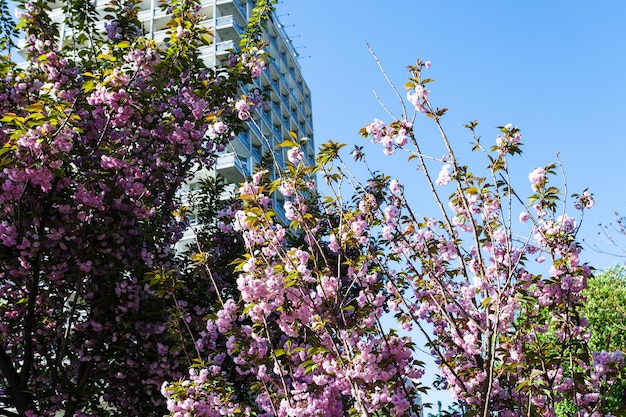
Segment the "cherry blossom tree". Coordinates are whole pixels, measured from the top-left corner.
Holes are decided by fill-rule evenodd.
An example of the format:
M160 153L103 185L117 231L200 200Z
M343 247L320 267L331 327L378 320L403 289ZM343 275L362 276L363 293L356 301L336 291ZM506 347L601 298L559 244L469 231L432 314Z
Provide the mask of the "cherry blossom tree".
M5 57L1 60L0 108L0 416L161 415L166 411L159 388L164 379L178 379L196 356L192 335L196 334L209 301L194 288L199 282L180 285L177 265L170 251L187 225L173 214L178 206L176 191L196 168L213 165L217 154L242 127L235 103L245 99L239 85L250 83L261 67L255 34L272 7L261 1L239 55L233 55L218 68L208 68L200 58L199 47L211 42L211 33L200 25L199 0L172 0L163 3L171 17L167 42L159 44L144 36L139 19L137 1L112 0L106 11L106 34L97 30L96 22L99 18L92 1L69 1L64 4L66 23L72 30L62 45L48 14L49 1L21 1L21 28L26 37L27 63L18 67ZM1 3L3 22L7 22L5 2Z
M594 205L592 194L586 190L570 197L565 194L560 161L536 168L520 179L515 177L515 161L523 152L521 129L510 124L501 126L491 145L478 137L478 122L466 124L475 150L486 164L469 167L458 155L442 124L446 109L433 106L427 86L432 81L424 75L431 63L419 61L411 68L405 101L401 99L402 116L386 122L376 119L361 130L362 136L381 146L385 155L404 154L420 177L403 182L368 165L363 146L352 149L352 162L343 155L343 145L332 141L320 146L315 167L303 163L301 147L307 139L294 137L284 142L290 164L275 180L268 170L259 170L239 188L240 207L230 216L220 217L220 228L241 234L247 252L237 263L236 293L215 286L214 291L224 294L197 344L205 350L187 379L164 384L162 390L172 416L262 415L267 416L417 416L420 410L414 398L422 391L423 351L411 338L410 331L421 331L427 339L426 352L434 358L441 372L440 384L450 390L467 416L555 416L561 404L572 405L571 416L604 416L603 392L624 364L620 353L593 354L588 347L590 332L582 313L583 293L593 269L580 260L581 247L575 238L585 212ZM443 157L425 154L417 125L425 115L439 130ZM432 197L428 206L414 200L414 183ZM286 198L283 220L272 203L275 192ZM367 180L354 175L354 164L362 164L369 173ZM316 178L324 183L325 195L318 193ZM199 241L197 257L203 259L203 244ZM211 275L211 266L205 262L206 273ZM384 324L393 316L396 325Z

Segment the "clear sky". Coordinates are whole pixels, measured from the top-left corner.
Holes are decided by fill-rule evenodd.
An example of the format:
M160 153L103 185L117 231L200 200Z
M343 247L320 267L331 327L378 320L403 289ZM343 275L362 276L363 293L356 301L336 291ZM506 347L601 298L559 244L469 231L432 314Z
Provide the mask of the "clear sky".
M392 109L398 109L397 103L366 46L366 40L372 46L395 84L401 89L408 75L406 68L419 58L433 62L428 76L437 82L429 85L431 101L437 106L451 109L443 122L461 159L470 158L470 135L462 126L472 120L480 121L479 132L485 144L492 144L498 132L496 126L512 123L522 128L525 157L518 162L517 183L529 188L527 174L531 169L554 161L557 151L565 168L569 194L589 188L596 198L596 207L587 213L579 236L590 242L582 258L600 269L624 260L593 251L591 244L611 251L611 246L598 237L598 223L612 223L616 211L626 214L626 138L626 0L581 1L577 0L422 1L320 0L282 0L278 6L278 14L299 53L303 74L312 92L315 139L318 145L329 139L354 144L367 144L357 133L361 127L375 118L390 121L373 95L374 89ZM373 148L368 153L371 165L396 176L399 169L411 171L397 159L390 160ZM437 141L436 133L426 127L420 133L422 142ZM425 400L450 402L449 394L432 392ZM626 238L620 241L626 249Z
M358 130L375 117L390 121L372 94L374 89L390 107L398 109L397 103L366 46L369 42L397 86L401 89L408 75L406 68L419 58L433 62L427 76L437 81L429 85L431 101L437 106L450 108L444 124L462 159L468 157L470 137L462 126L470 120L480 121L479 132L485 144L492 144L498 132L496 126L512 123L522 128L525 156L519 163L518 182L527 187L527 173L533 168L554 161L557 151L565 167L569 194L589 188L596 198L596 207L586 215L580 236L608 250L610 246L598 238L598 224L614 221L614 211L626 213L626 142L624 135L626 120L626 2L619 0L484 1L332 0L282 0L278 6L278 14L300 55L300 63L306 80L312 92L315 138L318 145L329 139L350 143L368 143L357 135ZM620 260L588 250L584 258L601 269ZM380 153L369 151L383 171L396 169ZM425 131L422 141L436 141L437 137Z

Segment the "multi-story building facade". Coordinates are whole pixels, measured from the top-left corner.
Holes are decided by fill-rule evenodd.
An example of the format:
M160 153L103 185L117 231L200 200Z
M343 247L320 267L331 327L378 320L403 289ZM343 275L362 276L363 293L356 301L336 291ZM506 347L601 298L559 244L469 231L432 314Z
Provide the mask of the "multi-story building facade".
M289 132L295 132L299 138L306 137L310 139L303 150L306 162L313 163L314 152L311 101L311 93L301 73L296 50L277 17L272 15L265 32L266 48L270 56L265 71L256 81L256 87L270 90L268 105L254 113L254 122L248 124L249 128L238 136L220 156L215 167L199 171L182 189L182 193L197 188L197 183L201 178L219 174L231 185L231 189L251 174L254 167L261 162L262 156L269 151L273 151L278 166L284 166L285 155L283 149L276 146L289 137ZM222 60L227 58L232 50L238 50L240 36L245 29L255 4L255 0L202 0L199 14L204 17L201 24L211 30L215 42L201 48L202 57L208 66L218 66ZM160 0L143 0L138 4L140 11L138 15L147 36L157 41L165 39L169 17L160 6ZM52 20L58 24L62 40L66 38L70 31L63 21L62 0L55 0L50 2ZM275 205L278 216L284 218L282 198L278 194ZM95 0L96 7L103 15L108 0Z

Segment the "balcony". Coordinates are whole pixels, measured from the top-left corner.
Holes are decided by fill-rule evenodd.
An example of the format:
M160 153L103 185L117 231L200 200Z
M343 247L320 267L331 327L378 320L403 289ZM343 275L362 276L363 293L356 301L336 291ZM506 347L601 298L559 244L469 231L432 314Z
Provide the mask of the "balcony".
M165 41L166 38L169 38L169 35L167 30L160 30L152 33L152 39L156 41L157 43L161 43Z
M246 177L250 175L250 169L247 158L240 157L234 152L220 154L217 160L216 167L217 173L224 177L229 183L240 183L244 181Z
M241 4L239 0L217 0L216 4L218 8L222 15L235 15L242 21L247 21L247 13L245 7Z
M225 40L227 41L222 41L217 43L216 46L216 51L218 54L222 54L227 52L231 50L237 51L238 49L237 44L232 40Z
M241 27L236 21L232 15L221 17L216 19L215 23L217 32L222 39L239 39L243 33L243 29Z

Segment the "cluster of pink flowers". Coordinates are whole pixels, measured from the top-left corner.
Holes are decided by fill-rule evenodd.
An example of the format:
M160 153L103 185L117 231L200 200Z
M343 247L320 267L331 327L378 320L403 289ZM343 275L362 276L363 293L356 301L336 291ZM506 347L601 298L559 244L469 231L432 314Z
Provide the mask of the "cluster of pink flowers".
M260 106L264 105L264 97L259 90L253 90L250 95L242 95L242 97L234 103L234 108L236 109L238 117L242 121L246 121L250 120L252 114L255 109Z
M167 383L163 384L161 390L162 395L167 399L167 407L173 417L219 417L227 415L235 415L241 412L238 404L230 401L224 401L221 395L220 387L215 387L209 381L216 376L217 370L214 366L213 373L206 369L202 369L198 372L193 367L189 371L189 378L184 395L186 398L182 401L177 401L171 398L172 393Z
M534 189L536 189L540 187L543 182L544 184L546 177L546 173L544 169L540 167L538 167L533 170L529 175L529 180L532 184Z
M373 143L380 143L383 147L383 153L387 155L393 154L397 148L400 148L406 145L408 141L408 131L412 128L412 123L408 121L404 121L390 125L386 124L378 119L376 119L371 123L366 125L364 129L363 134L370 136Z
M430 92L421 84L416 84L415 87L407 92L407 100L415 106L416 110L422 113L427 113L426 104L426 100Z
M578 201L575 202L575 208L579 210L590 209L594 207L595 203L593 196L588 190L584 190L582 194L578 196Z
M414 68L416 77L412 79L412 84L407 93L407 99L415 108L419 113L426 113L428 110L428 106L427 99L430 93L425 87L423 82L420 78L420 74L423 69L430 69L431 65L430 61L423 62L419 62Z
M303 152L299 146L294 146L287 151L287 155L288 159L292 164L296 165L300 163L304 157L304 153Z
M436 184L440 186L443 186L448 185L451 180L451 176L450 172L451 166L450 164L444 164L441 169L436 180Z
M290 246L287 231L274 217L270 200L265 193L262 170L240 188L240 196L245 203L244 208L235 214L234 228L242 234L248 253L240 262L237 286L242 299L239 303L229 299L207 324L207 334L203 337L204 369L217 380L253 379L256 383L249 399L233 391L219 391L221 397L213 399L217 391L192 378L165 387L169 409L174 413L190 407L189 399L193 397L193 405L213 403L212 411L200 415L212 415L228 404L236 404L244 415L317 416L322 409L327 416L343 416L352 408L365 415L385 410L393 415L416 415L418 410L413 400L423 369L414 362L410 339L386 332L379 324L385 307L384 287L373 260L358 261L357 253L369 254L372 249L367 218L377 206L372 194L359 204L364 214L352 213L331 236L336 244L332 258L320 244L320 220L311 215L312 204L303 195L311 191L304 167L300 166L303 177L290 178L293 192L285 205L288 219L304 238L304 245ZM355 263L343 272L337 267L346 250L353 254ZM238 377L225 373L225 363L231 364ZM301 150L294 146L295 161ZM223 366L215 368L217 359Z
M262 73L265 69L265 60L267 53L263 49L259 49L256 47L252 47L249 51L245 52L238 56L238 60L248 69L253 79L254 78L258 78Z

